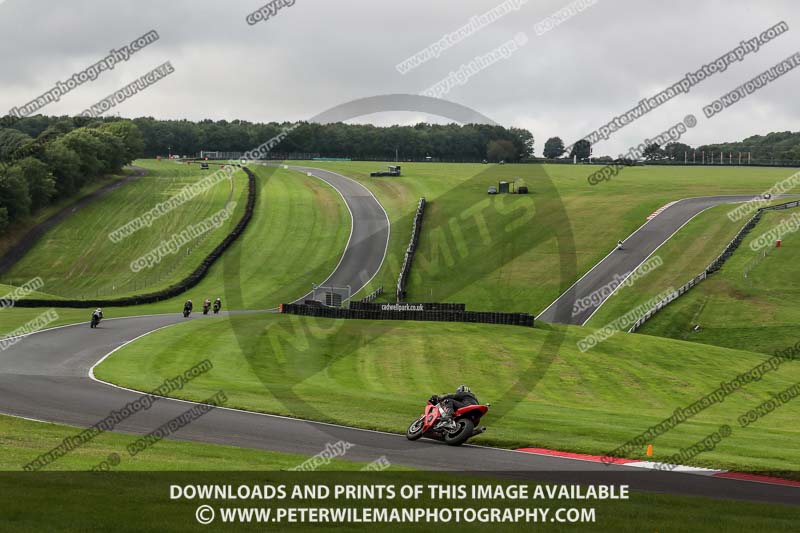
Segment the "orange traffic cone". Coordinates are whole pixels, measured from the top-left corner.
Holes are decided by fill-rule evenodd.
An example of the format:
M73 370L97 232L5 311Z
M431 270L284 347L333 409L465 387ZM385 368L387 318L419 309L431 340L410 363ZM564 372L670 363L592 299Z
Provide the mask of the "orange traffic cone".
M649 444L647 448L647 452L646 452L648 457L652 457L653 455L653 448L652 444Z

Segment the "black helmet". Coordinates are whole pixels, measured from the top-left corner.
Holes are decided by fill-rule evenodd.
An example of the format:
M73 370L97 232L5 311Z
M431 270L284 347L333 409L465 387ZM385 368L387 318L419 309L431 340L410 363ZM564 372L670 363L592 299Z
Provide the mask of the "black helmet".
M467 386L465 385L461 385L457 388L457 392L460 393L471 393L471 389Z

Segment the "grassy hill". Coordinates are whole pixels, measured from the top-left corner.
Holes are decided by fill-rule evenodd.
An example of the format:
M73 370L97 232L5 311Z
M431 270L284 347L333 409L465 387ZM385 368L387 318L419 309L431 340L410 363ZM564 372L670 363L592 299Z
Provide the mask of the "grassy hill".
M755 252L749 245L761 235L800 211L788 210L765 213L761 221L723 268L682 298L670 305L640 330L642 334L663 336L700 343L739 348L768 353L789 348L797 343L800 332L800 312L796 303L800 293L800 286L797 281L800 274L800 233L784 235L782 248L769 247ZM698 331L693 330L696 325L701 326Z
M408 289L408 301L457 301L482 310L525 311L538 313L610 251L617 242L641 226L653 211L675 199L718 194L758 194L796 172L792 169L720 167L629 167L609 182L590 187L585 178L601 167L592 165L501 165L404 163L401 178L369 178L369 172L386 166L380 162L314 162L314 166L330 169L356 179L368 187L385 206L393 227L387 262L371 286L393 287L408 241L417 200L423 195L429 201L419 246ZM518 179L530 188L530 196L486 196L487 187L503 180L514 182ZM704 227L697 225L691 235L707 238ZM386 300L394 294L387 290Z
M232 183L227 180L154 221L152 227L145 227L116 244L109 237L110 233L165 201L187 186L196 183L212 171L200 171L198 166L181 165L171 162L137 161L138 165L147 169L149 174L122 187L76 213L48 232L3 278L5 283L19 285L38 275L45 281L45 291L60 296L80 299L131 295L166 287L188 275L236 223L244 208L247 180L243 172L237 172ZM131 269L131 262L146 254L191 224L196 224L222 210L230 202L238 202L237 210L221 226L188 243L150 268L135 272Z
M153 305L104 309L106 317L132 316L139 314L180 312L184 301L190 297L196 302L206 298L222 297L224 309L261 309L272 308L285 301L299 297L311 288L311 282L322 282L336 266L349 236L350 216L338 193L320 180L292 171L253 167L257 177L258 203L248 229L211 269L208 276L196 287L185 294ZM44 309L13 308L0 310L0 337L39 315ZM138 252L130 249L126 257L105 266L104 279L111 280L131 274L128 266ZM59 319L53 325L87 321L91 310L58 309ZM88 211L76 213L70 224L75 227L97 221L96 214ZM48 262L39 270L32 269L24 274L52 280L60 268L49 269ZM106 238L105 228L116 229L116 221L104 223L103 241L97 241L110 253L115 245ZM31 252L39 254L47 253L47 246L42 243ZM151 199L138 203L140 208L149 209L153 205ZM13 289L9 286L0 286L0 297ZM142 230L122 243L137 240ZM46 291L58 285L48 283L41 291ZM199 260L204 256L192 253L191 258ZM217 206L205 206L212 213ZM63 261L70 257L65 251Z
M538 328L442 323L317 320L294 316L241 315L218 321L183 324L155 332L115 353L94 370L98 378L144 391L191 362L201 350L213 360L214 369L181 391L182 398L199 400L220 389L226 390L231 406L401 433L421 411L429 395L455 389L460 383L469 383L480 399L494 406L484 421L490 429L479 441L506 446L538 446L597 454L609 452L672 414L677 407L685 407L767 359L764 355L638 335L618 334L588 353L580 353L575 343L587 333L586 328L545 326ZM655 460L663 460L727 423L734 433L713 451L694 458L693 464L752 470L795 470L800 458L800 430L795 423L796 407L788 405L747 428L738 428L737 418L777 392L800 380L800 365L789 363L654 440ZM629 452L634 458L645 457L645 445Z

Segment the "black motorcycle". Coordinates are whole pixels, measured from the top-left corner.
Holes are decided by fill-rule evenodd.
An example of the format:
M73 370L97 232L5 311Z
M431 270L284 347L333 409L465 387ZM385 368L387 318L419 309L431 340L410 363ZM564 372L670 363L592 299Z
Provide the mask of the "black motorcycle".
M91 328L95 328L99 325L101 318L97 315L92 315L90 326Z
M207 315L208 314L210 309L210 305L209 303L205 303L203 307L203 315Z
M213 311L215 315L218 314L221 308L221 303L217 301L213 304Z

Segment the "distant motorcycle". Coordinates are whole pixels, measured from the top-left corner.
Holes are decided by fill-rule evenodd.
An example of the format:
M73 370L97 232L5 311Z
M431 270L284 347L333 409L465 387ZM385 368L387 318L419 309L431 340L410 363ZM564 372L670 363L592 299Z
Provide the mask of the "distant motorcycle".
M430 438L442 441L451 446L458 446L464 443L470 438L486 431L485 427L476 428L482 418L487 412L491 405L470 405L457 409L450 420L441 420L448 407L442 402L434 403L429 399L424 414L410 425L406 434L408 440L415 441L424 436Z
M209 312L211 305L210 301L205 301L203 307L203 315L207 315Z
M101 318L100 317L96 315L92 315L90 327L92 328L96 328L99 324L101 320Z
M193 308L193 306L190 300L185 303L183 310L183 314L184 318L188 317L191 313Z
M221 308L221 304L222 305L220 300L216 300L213 305L213 311L215 315L218 314Z

